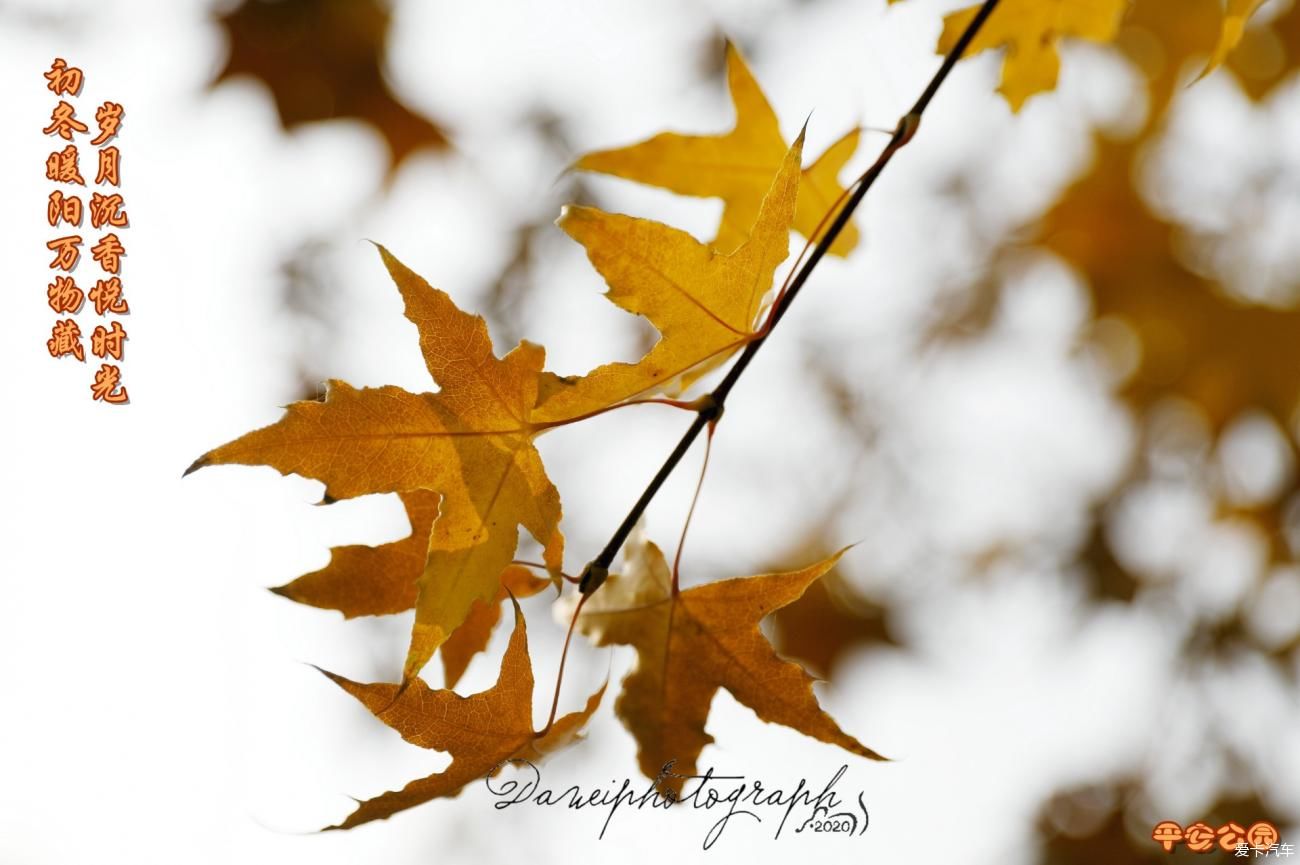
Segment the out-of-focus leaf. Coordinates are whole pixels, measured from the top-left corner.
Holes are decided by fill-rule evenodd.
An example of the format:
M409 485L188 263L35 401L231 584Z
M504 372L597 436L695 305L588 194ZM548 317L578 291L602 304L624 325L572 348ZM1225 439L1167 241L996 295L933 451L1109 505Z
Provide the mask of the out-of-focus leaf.
M217 82L247 74L262 80L271 90L281 121L288 130L307 122L351 117L374 126L385 139L395 165L418 148L446 148L448 139L436 125L411 111L394 96L383 73L383 52L390 19L387 6L375 0L247 0L219 20L229 40L229 58Z
M1045 218L1041 231L1042 243L1081 270L1091 290L1095 316L1118 318L1133 328L1142 346L1136 371L1124 386L1125 395L1137 405L1148 405L1162 396L1176 393L1201 405L1216 432L1243 410L1260 406L1285 424L1300 394L1300 310L1247 305L1230 297L1215 284L1189 271L1174 257L1174 227L1152 215L1131 182L1137 144L1101 138L1095 166Z
M1006 51L999 91L1003 94L1013 111L1018 111L1032 94L1055 89L1060 64L1058 42L1067 37L1107 43L1115 37L1128 4L1127 0L1001 0L966 51L971 55L988 50L1002 48ZM981 8L975 5L947 15L937 48L938 53L948 54Z
M813 582L799 599L772 614L774 644L781 655L801 662L817 675L828 678L832 677L838 664L855 650L872 646L898 646L887 626L887 609L856 595L833 569L819 580Z
M1218 40L1209 60L1201 73L1202 78L1224 63L1229 55L1240 43L1245 33L1247 20L1265 0L1226 0L1226 7Z
M1148 77L1152 119L1160 118L1171 99L1186 89L1187 76L1198 68L1204 72L1206 60L1221 46L1230 23L1225 16L1224 0L1143 0L1132 5L1116 43ZM1280 79L1287 62L1293 66L1300 60L1300 13L1294 8L1274 24L1248 27L1238 38L1242 40L1239 48L1225 54L1226 65L1250 95L1257 99L1270 92ZM1292 49L1287 49L1279 37L1289 30L1295 38Z

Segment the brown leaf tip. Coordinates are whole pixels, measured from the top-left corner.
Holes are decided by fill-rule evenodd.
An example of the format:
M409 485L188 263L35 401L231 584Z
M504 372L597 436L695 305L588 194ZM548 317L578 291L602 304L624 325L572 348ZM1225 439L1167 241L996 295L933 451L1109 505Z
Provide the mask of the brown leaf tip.
M182 477L187 476L196 471L211 464L208 460L212 452L208 452L198 458L183 472Z
M308 663L307 665L311 667L337 684L342 684L342 682L348 681L345 677L331 672L315 664Z
M279 586L267 587L267 591L279 596L292 600L297 600L294 594L291 590L290 584L286 584Z

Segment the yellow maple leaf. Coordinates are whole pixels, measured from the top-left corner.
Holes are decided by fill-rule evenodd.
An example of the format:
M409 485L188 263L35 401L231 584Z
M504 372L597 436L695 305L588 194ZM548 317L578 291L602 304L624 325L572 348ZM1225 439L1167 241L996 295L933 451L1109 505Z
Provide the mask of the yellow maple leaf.
M1209 60L1197 79L1203 78L1227 60L1230 53L1241 41L1245 33L1246 21L1266 0L1227 0L1219 38Z
M327 501L374 493L426 490L441 494L440 514L432 526L423 572L418 581L417 613L403 679L411 680L467 616L475 600L492 601L499 589L499 576L513 557L521 524L544 546L545 564L558 571L562 560L563 538L559 531L560 501L532 441L543 429L531 422L544 358L542 347L523 341L501 360L495 357L484 320L460 311L444 292L435 289L380 246L380 254L405 301L405 314L416 326L428 370L441 388L437 393L414 394L392 386L356 389L341 381L329 381L324 401L293 402L279 422L249 433L200 457L186 472L217 464L265 465L325 482Z
M405 686L385 683L363 684L323 670L324 674L364 704L377 717L414 745L452 753L452 761L446 770L412 782L399 791L390 791L363 802L342 822L328 829L347 829L389 816L433 799L456 796L468 784L493 774L509 760L535 761L573 741L598 706L605 690L603 685L580 710L561 717L543 731L534 731L532 717L534 682L528 648L525 621L516 602L514 631L504 656L498 680L490 689L465 698L448 689L431 689L418 677Z
M327 566L271 590L277 594L306 605L339 611L347 618L392 614L411 609L417 604L417 583L424 571L432 526L437 515L439 495L422 489L399 493L411 526L411 534L400 540L376 546L354 545L333 548ZM553 581L536 575L526 567L511 565L501 573L499 591L490 603L476 598L464 622L452 632L438 653L443 663L446 686L453 689L475 654L485 650L499 618L501 607L510 593L519 599L537 594Z
M411 609L416 603L417 581L424 569L432 525L438 514L439 494L425 490L411 490L397 493L404 505L411 528L410 535L397 541L376 546L350 545L332 548L330 562L324 568L301 576L287 584L273 588L273 592L302 604L340 611L346 618L392 614Z
M609 174L691 196L721 198L724 202L723 218L713 245L726 254L743 244L756 220L771 176L776 172L788 151L775 114L737 48L728 41L726 55L729 88L736 115L736 126L725 134L702 136L663 133L628 147L590 153L580 158L574 167L584 170ZM844 191L837 176L856 150L860 132L855 128L830 146L822 156L803 171L793 227L808 238ZM848 223L828 252L841 256L847 255L860 241L856 227Z
M1063 37L1072 37L1101 42L1114 40L1129 0L1003 0L990 15L967 49L967 55L1004 47L1006 52L999 89L1014 111L1018 111L1030 95L1056 87L1060 63L1057 45ZM937 48L939 54L948 54L981 8L975 5L947 15Z
M731 254L725 254L682 231L654 221L577 206L566 207L558 225L586 248L589 259L609 284L608 299L629 312L645 316L661 334L661 339L639 362L606 364L577 379L543 376L537 418L541 420L573 418L593 406L609 406L655 389L675 394L751 340L776 268L789 254L789 225L799 189L799 162L803 139L802 132L778 167L747 240Z
M847 734L820 707L812 689L813 678L798 665L780 658L759 629L759 622L769 614L797 600L811 584L831 569L843 551L800 571L725 580L675 593L667 563L658 547L638 536L629 543L625 572L613 575L584 605L575 626L599 645L631 645L638 653L637 665L625 679L615 710L638 743L638 765L648 777L658 779L662 789L680 794L683 776L694 775L699 754L713 739L704 729L714 695L721 686L766 722L777 723L869 759L885 759ZM672 774L660 775L668 762L675 761Z
M508 599L531 597L554 583L550 580L539 576L525 567L513 565L502 572L497 596L488 603L477 598L464 622L451 635L441 647L438 653L443 663L446 687L453 689L476 654L486 651L493 632L500 619L502 607Z

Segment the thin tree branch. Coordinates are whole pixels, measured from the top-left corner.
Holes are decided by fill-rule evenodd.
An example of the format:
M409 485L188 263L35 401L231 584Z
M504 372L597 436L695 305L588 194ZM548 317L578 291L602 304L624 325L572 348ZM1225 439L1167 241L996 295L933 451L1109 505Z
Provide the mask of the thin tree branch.
M901 118L889 142L876 160L856 182L856 188L777 303L763 332L747 344L741 355L712 393L701 399L696 418L623 520L599 555L583 568L579 585L584 596L596 591L605 581L612 562L640 517L699 435L709 423L717 421L722 415L726 399L756 354L795 299L817 265L837 238L884 168L898 151L910 141L917 131L922 115L962 55L1000 1L985 0L910 111Z

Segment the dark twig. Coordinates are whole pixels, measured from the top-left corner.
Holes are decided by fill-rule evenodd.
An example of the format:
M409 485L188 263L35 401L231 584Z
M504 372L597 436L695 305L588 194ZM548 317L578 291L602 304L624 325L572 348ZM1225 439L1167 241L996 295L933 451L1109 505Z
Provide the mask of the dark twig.
M897 151L907 144L916 133L922 115L955 65L997 5L1000 0L985 0L910 111L901 118L889 142L876 160L856 182L856 187L774 308L763 332L747 344L741 355L712 393L701 399L696 418L645 489L599 555L584 567L579 586L583 595L589 595L603 584L614 559L638 520L698 436L708 425L721 417L727 397L775 326L791 305L812 272L842 231L870 188Z

